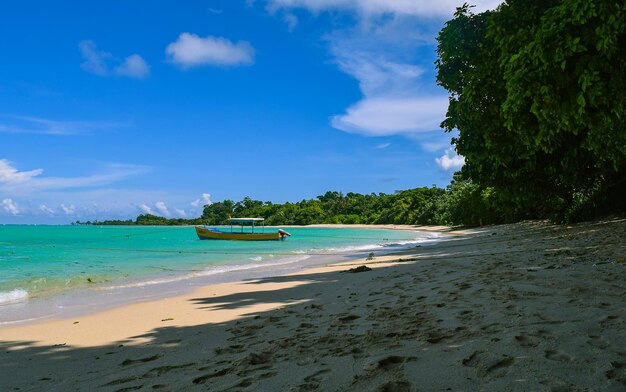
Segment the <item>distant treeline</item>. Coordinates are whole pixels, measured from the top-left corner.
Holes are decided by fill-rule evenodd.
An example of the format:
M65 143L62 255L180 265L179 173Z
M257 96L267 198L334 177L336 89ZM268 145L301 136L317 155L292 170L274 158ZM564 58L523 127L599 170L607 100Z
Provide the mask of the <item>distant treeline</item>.
M203 214L196 219L168 218L147 214L140 215L134 220L110 220L90 222L76 222L82 224L123 225L190 225L194 224L217 225L226 225L229 217L264 217L266 225L304 225L326 223L361 224L393 224L448 225L456 224L473 225L504 222L505 215L493 211L490 194L481 191L470 182L453 180L446 189L435 187L425 187L401 191L391 194L368 194L328 192L314 199L282 204L255 200L247 197L240 201L225 200L204 206Z

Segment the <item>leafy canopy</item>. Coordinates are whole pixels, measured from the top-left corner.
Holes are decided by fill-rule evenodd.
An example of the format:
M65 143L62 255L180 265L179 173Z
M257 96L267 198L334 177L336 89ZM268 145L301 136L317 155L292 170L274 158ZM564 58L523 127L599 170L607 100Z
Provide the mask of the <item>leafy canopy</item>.
M585 209L624 210L626 159L626 3L600 0L509 0L494 11L473 14L468 3L458 9L453 19L448 21L438 37L437 82L450 92L450 103L446 118L442 125L447 132L457 128L459 136L454 142L458 152L467 158L462 174L483 188L492 187L509 202L518 214L522 211L532 217L541 217L551 214L572 215Z

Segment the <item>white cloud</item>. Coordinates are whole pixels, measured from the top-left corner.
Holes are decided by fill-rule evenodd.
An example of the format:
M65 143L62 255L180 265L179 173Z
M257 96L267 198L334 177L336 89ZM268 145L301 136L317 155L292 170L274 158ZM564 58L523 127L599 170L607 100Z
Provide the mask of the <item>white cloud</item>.
M14 215L18 215L20 213L20 209L18 207L17 203L13 201L13 200L9 198L5 198L2 202L3 209L10 214Z
M64 204L60 204L60 207L63 212L67 215L71 215L75 214L76 210L76 209L75 205L71 204L72 205L67 206Z
M326 11L340 10L356 12L363 15L393 14L400 15L408 15L420 17L451 17L457 7L463 4L458 0L440 0L436 1L428 0L268 0L268 8L271 10L284 9L303 8L315 13ZM476 0L471 3L476 5L476 12L494 8L503 1L485 0Z
M95 43L90 40L84 40L79 42L79 48L84 60L80 67L87 72L100 76L118 75L141 79L146 77L149 72L149 66L142 57L137 54L133 54L127 57L121 62L110 53L98 50Z
M442 170L449 171L456 171L460 170L465 163L464 157L459 155L451 148L446 150L444 155L440 157L435 159L436 163Z
M331 117L331 125L342 131L370 136L383 136L399 134L409 136L439 129L439 125L444 118L449 99L441 92L436 92L430 87L426 87L423 80L430 64L417 64L418 60L406 54L416 52L420 47L430 43L425 39L405 40L406 33L420 29L418 24L404 20L391 20L336 32L329 35L331 50L340 69L358 81L363 98L346 109L345 113Z
M297 27L298 23L298 18L293 14L288 12L284 14L283 19L287 25L290 32L294 30Z
M335 13L353 13L355 23L349 26L337 23L334 28L326 37L335 62L342 71L356 79L363 97L348 107L345 113L331 117L332 126L343 131L370 136L382 136L399 134L412 138L416 135L439 129L439 125L444 118L448 104L447 95L432 82L434 70L432 54L436 43L435 37L443 21L451 17L455 10L463 2L456 0L267 0L267 9L272 13L282 12L286 15L300 9L316 14L324 12ZM476 12L496 7L501 1L487 0L477 0ZM346 21L342 17L336 20Z
M182 209L174 208L174 210L178 216L182 218L186 218L187 216L187 212Z
M56 212L51 208L49 207L44 204L43 204L38 207L38 209L39 211L47 215L52 215Z
M200 198L190 203L193 207L208 205L212 204L211 197L212 196L208 193L203 193Z
M97 50L95 43L89 40L84 40L79 42L79 48L85 61L81 64L81 68L86 71L101 76L105 76L109 74L108 67L106 63L107 59L113 58L111 54L106 52Z
M0 133L27 133L53 135L75 135L92 133L96 131L112 129L127 126L124 124L111 122L95 121L65 121L53 120L30 116L14 116L0 115L0 117L3 121L0 125Z
M142 204L138 206L142 212L146 214L155 215L154 211L149 206L145 204Z
M139 165L117 164L108 164L102 173L87 176L77 177L42 177L43 169L39 169L21 172L12 166L11 162L5 159L0 159L0 191L15 193L31 193L46 190L92 187L97 187L110 184L131 177L146 173L149 169L147 167Z
M19 171L11 165L11 162L5 159L0 159L0 183L6 183L13 184L27 182L33 178L43 173L43 169L37 169L29 171Z
M333 117L331 121L332 126L346 132L362 134L368 136L385 136L397 134L406 134L431 131L438 128L442 117L447 107L448 102L447 98L438 98L418 97L410 98L376 97L362 100L348 108L346 114Z
M382 143L377 145L374 147L377 149L384 149L389 147L393 143Z
M155 203L155 207L159 214L163 216L169 217L171 214L168 209L168 208L164 202L163 201L159 201Z
M149 73L149 66L142 57L136 54L133 54L125 59L123 63L114 69L114 73L119 75L142 79L146 77Z
M332 50L336 58L336 62L343 71L358 80L361 91L366 96L375 96L396 94L403 95L417 92L416 84L425 71L422 67L411 64L394 62L388 59L389 54L381 53L370 53L363 51L350 49L354 45L362 44L348 38L347 42L336 43ZM344 38L336 38L342 40Z
M175 42L169 44L166 49L166 53L170 62L178 65L184 69L201 66L228 66L251 65L254 61L254 49L247 41L239 41L235 43L225 38L219 37L209 36L202 38L192 33L181 33Z
M436 140L432 141L424 142L422 144L422 148L427 151L429 152L433 152L440 151L444 149L450 145L450 141L449 139L441 140Z

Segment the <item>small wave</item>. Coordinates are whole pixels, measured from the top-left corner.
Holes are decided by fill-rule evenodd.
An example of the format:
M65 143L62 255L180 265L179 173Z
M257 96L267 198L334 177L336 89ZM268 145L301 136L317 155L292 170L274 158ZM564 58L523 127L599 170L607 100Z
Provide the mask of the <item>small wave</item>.
M309 258L309 256L304 256L287 258L277 262L271 263L260 263L242 264L218 266L209 267L201 271L179 276L135 282L124 284L104 287L100 287L99 290L112 290L119 289L143 287L162 284L172 283L199 277L203 277L226 273L247 270L251 269L278 266L295 263Z
M345 253L359 251L364 251L383 248L386 245L378 244L368 244L366 245L351 246L339 247L333 247L320 249L316 252L324 253L328 252L329 253L336 252L341 253Z
M0 322L0 326L8 326L16 324L32 322L33 321L45 319L51 317L46 315L47 316L42 316L30 318L21 319L17 320L2 321Z
M436 243L440 241L443 237L443 235L439 233L430 233L426 236L421 236L415 239L399 240L392 242L386 244L386 246L400 246L420 244L421 245L431 245Z
M255 261L262 261L263 258L260 256L255 256L257 257L253 257L249 258L250 260Z
M29 296L27 291L22 289L15 289L8 292L0 292L0 305L14 304L28 301Z
M311 253L315 254L332 253L343 253L358 252L378 250L387 248L406 247L413 245L426 245L433 244L439 241L443 237L437 233L433 233L426 236L422 236L412 239L400 240L396 240L392 242L378 243L373 243L361 245L323 248L304 250L293 252L297 254L304 254Z
M305 260L311 256L306 255L302 255L304 256L285 258L280 261L271 263L253 264L245 264L233 265L217 267L210 267L206 269L202 272L197 274L197 276L209 276L224 273L234 272L258 268L272 267L279 266L296 263Z
M99 290L111 290L129 288L133 288L149 286L176 282L188 279L197 275L191 274L189 275L178 276L170 278L156 279L125 284L119 285L109 286L97 288Z

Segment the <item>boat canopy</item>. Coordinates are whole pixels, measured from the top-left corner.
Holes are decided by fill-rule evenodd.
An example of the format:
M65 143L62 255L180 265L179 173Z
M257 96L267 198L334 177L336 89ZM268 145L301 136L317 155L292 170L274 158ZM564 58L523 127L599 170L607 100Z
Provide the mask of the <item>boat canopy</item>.
M231 218L228 220L232 223L252 223L260 221L264 221L264 218Z

